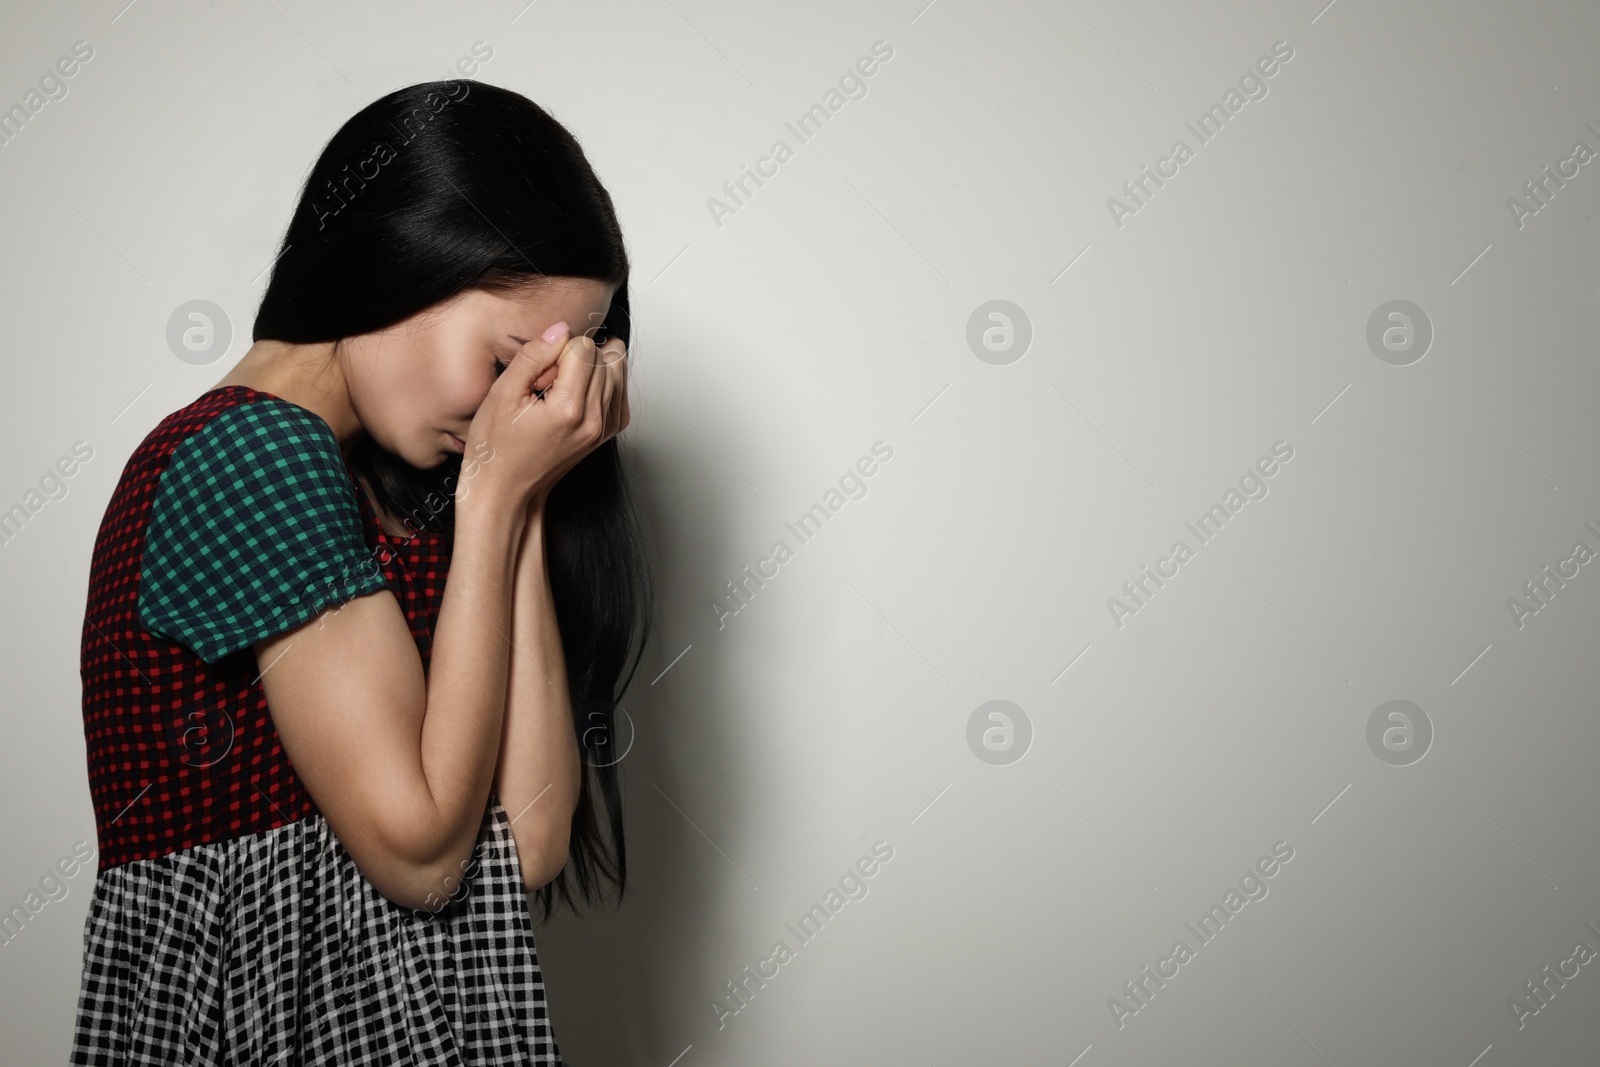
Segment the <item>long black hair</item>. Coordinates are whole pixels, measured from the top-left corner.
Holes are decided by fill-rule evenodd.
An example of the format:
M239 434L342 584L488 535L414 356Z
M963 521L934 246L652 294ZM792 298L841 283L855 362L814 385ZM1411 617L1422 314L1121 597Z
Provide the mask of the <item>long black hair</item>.
M467 290L519 291L553 277L586 278L618 286L603 330L629 341L628 258L612 202L572 134L538 105L513 91L477 82L450 80L417 84L394 91L363 108L332 136L307 178L253 326L252 338L305 344L335 341L383 329ZM619 904L626 885L626 857L617 765L617 703L639 665L654 608L651 575L621 462L617 436L582 458L551 490L544 513L547 563L583 766L567 864L556 879L537 892L547 920L557 892L576 911L568 874L585 902L594 901L602 876L614 883ZM348 460L384 510L452 540L461 455L432 470L415 468L362 434ZM594 787L605 799L611 840L609 855L600 830Z

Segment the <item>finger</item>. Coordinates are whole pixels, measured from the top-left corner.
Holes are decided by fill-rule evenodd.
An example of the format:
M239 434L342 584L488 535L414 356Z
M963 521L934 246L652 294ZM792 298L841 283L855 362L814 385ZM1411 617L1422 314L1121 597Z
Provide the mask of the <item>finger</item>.
M588 337L595 345L594 362L598 365L604 365L617 359L616 353L626 346L619 337L609 337L607 341L601 342L595 340L596 333L604 331L609 332L608 327L603 324L593 325L582 331L583 336Z
M601 407L603 422L602 434L600 440L601 444L611 438L619 430L617 410L617 399L620 389L620 381L615 372L616 364L606 364L605 369L606 388Z
M541 381L534 383L541 386L547 399L565 405L569 411L581 411L586 403L593 367L589 365L588 351L591 346L585 344L583 335L569 336L562 343L562 348L549 372L541 377Z
M614 352L626 352L627 346L619 338L612 338L602 346L596 348L594 357L588 359L594 366L602 366L609 362L614 362ZM550 383L555 381L555 367L553 364L540 378L533 382L534 389L543 390L549 389ZM584 333L574 334L568 344L579 338L589 338L590 342L594 341L594 332L599 326L591 326ZM609 355L602 357L602 349Z
M519 398L529 396L536 387L539 380L558 361L568 339L568 329L566 323L558 323L543 337L529 341L520 347L497 380L496 385L510 378L511 385L504 387L513 390L513 395Z
M586 400L585 427L598 427L599 435L596 439L596 446L605 440L608 399L612 374L596 357L593 364L596 372L592 377Z
M607 439L618 434L626 427L628 418L627 399L627 377L625 360L619 359L607 367L612 373L612 386L608 394L607 415Z
M602 442L619 433L623 425L620 408L625 398L627 371L628 367L626 345L620 338L613 338L600 348L600 355L607 379L605 403L605 430Z
M573 346L587 367L587 380L583 383L582 402L583 420L587 423L594 413L596 397L603 391L605 370L598 358L596 346L587 334L573 339Z

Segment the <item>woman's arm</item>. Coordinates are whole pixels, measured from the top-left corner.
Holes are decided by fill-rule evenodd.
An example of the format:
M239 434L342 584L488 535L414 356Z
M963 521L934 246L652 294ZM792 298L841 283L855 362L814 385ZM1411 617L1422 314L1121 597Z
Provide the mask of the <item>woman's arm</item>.
M502 728L509 654L504 636L510 621L510 582L524 522L521 500L506 506L486 493L473 493L471 513L457 514L457 535L437 622L430 671L425 678L416 646L395 595L387 589L360 596L289 631L255 642L262 683L283 748L329 823L367 878L386 896L400 904L420 908L449 893L461 859L472 854L493 772L493 745Z
M511 626L506 706L499 757L492 788L510 817L525 886L532 892L556 877L567 861L571 819L577 804L582 772L560 636L548 576L544 531L544 497L531 502L517 553L512 591Z
M456 493L456 533L426 676L409 626L392 591L383 589L352 599L330 618L313 619L275 637L254 642L268 704L284 749L318 807L363 874L391 901L431 909L458 884L480 833L503 731L512 663L529 652L508 642L519 553L531 510L566 469L604 440L606 379L596 389L592 342L562 333L520 348L476 412L466 439L469 454L491 453L475 471L471 493ZM535 382L555 378L542 400L532 400Z

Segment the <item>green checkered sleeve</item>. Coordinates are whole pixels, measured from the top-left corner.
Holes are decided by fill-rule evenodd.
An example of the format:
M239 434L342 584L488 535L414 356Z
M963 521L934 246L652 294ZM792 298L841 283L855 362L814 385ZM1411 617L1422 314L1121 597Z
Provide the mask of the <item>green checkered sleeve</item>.
M236 405L214 416L175 449L157 487L146 530L138 598L139 619L149 631L185 645L207 663L303 623L323 610L388 585L367 547L353 485L330 427L314 413L280 399L270 398Z

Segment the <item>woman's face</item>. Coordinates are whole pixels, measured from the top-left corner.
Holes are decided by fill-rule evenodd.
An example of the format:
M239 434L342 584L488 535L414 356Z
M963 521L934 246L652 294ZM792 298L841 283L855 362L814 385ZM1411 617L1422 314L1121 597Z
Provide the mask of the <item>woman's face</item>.
M597 334L604 323L616 288L605 283L579 278L550 278L537 288L504 294L471 289L389 328L347 339L339 348L352 409L377 444L418 468L431 468L462 452L468 427L503 365L509 362L525 341L537 339L556 322L567 322L571 336L586 334L603 344L609 334Z

